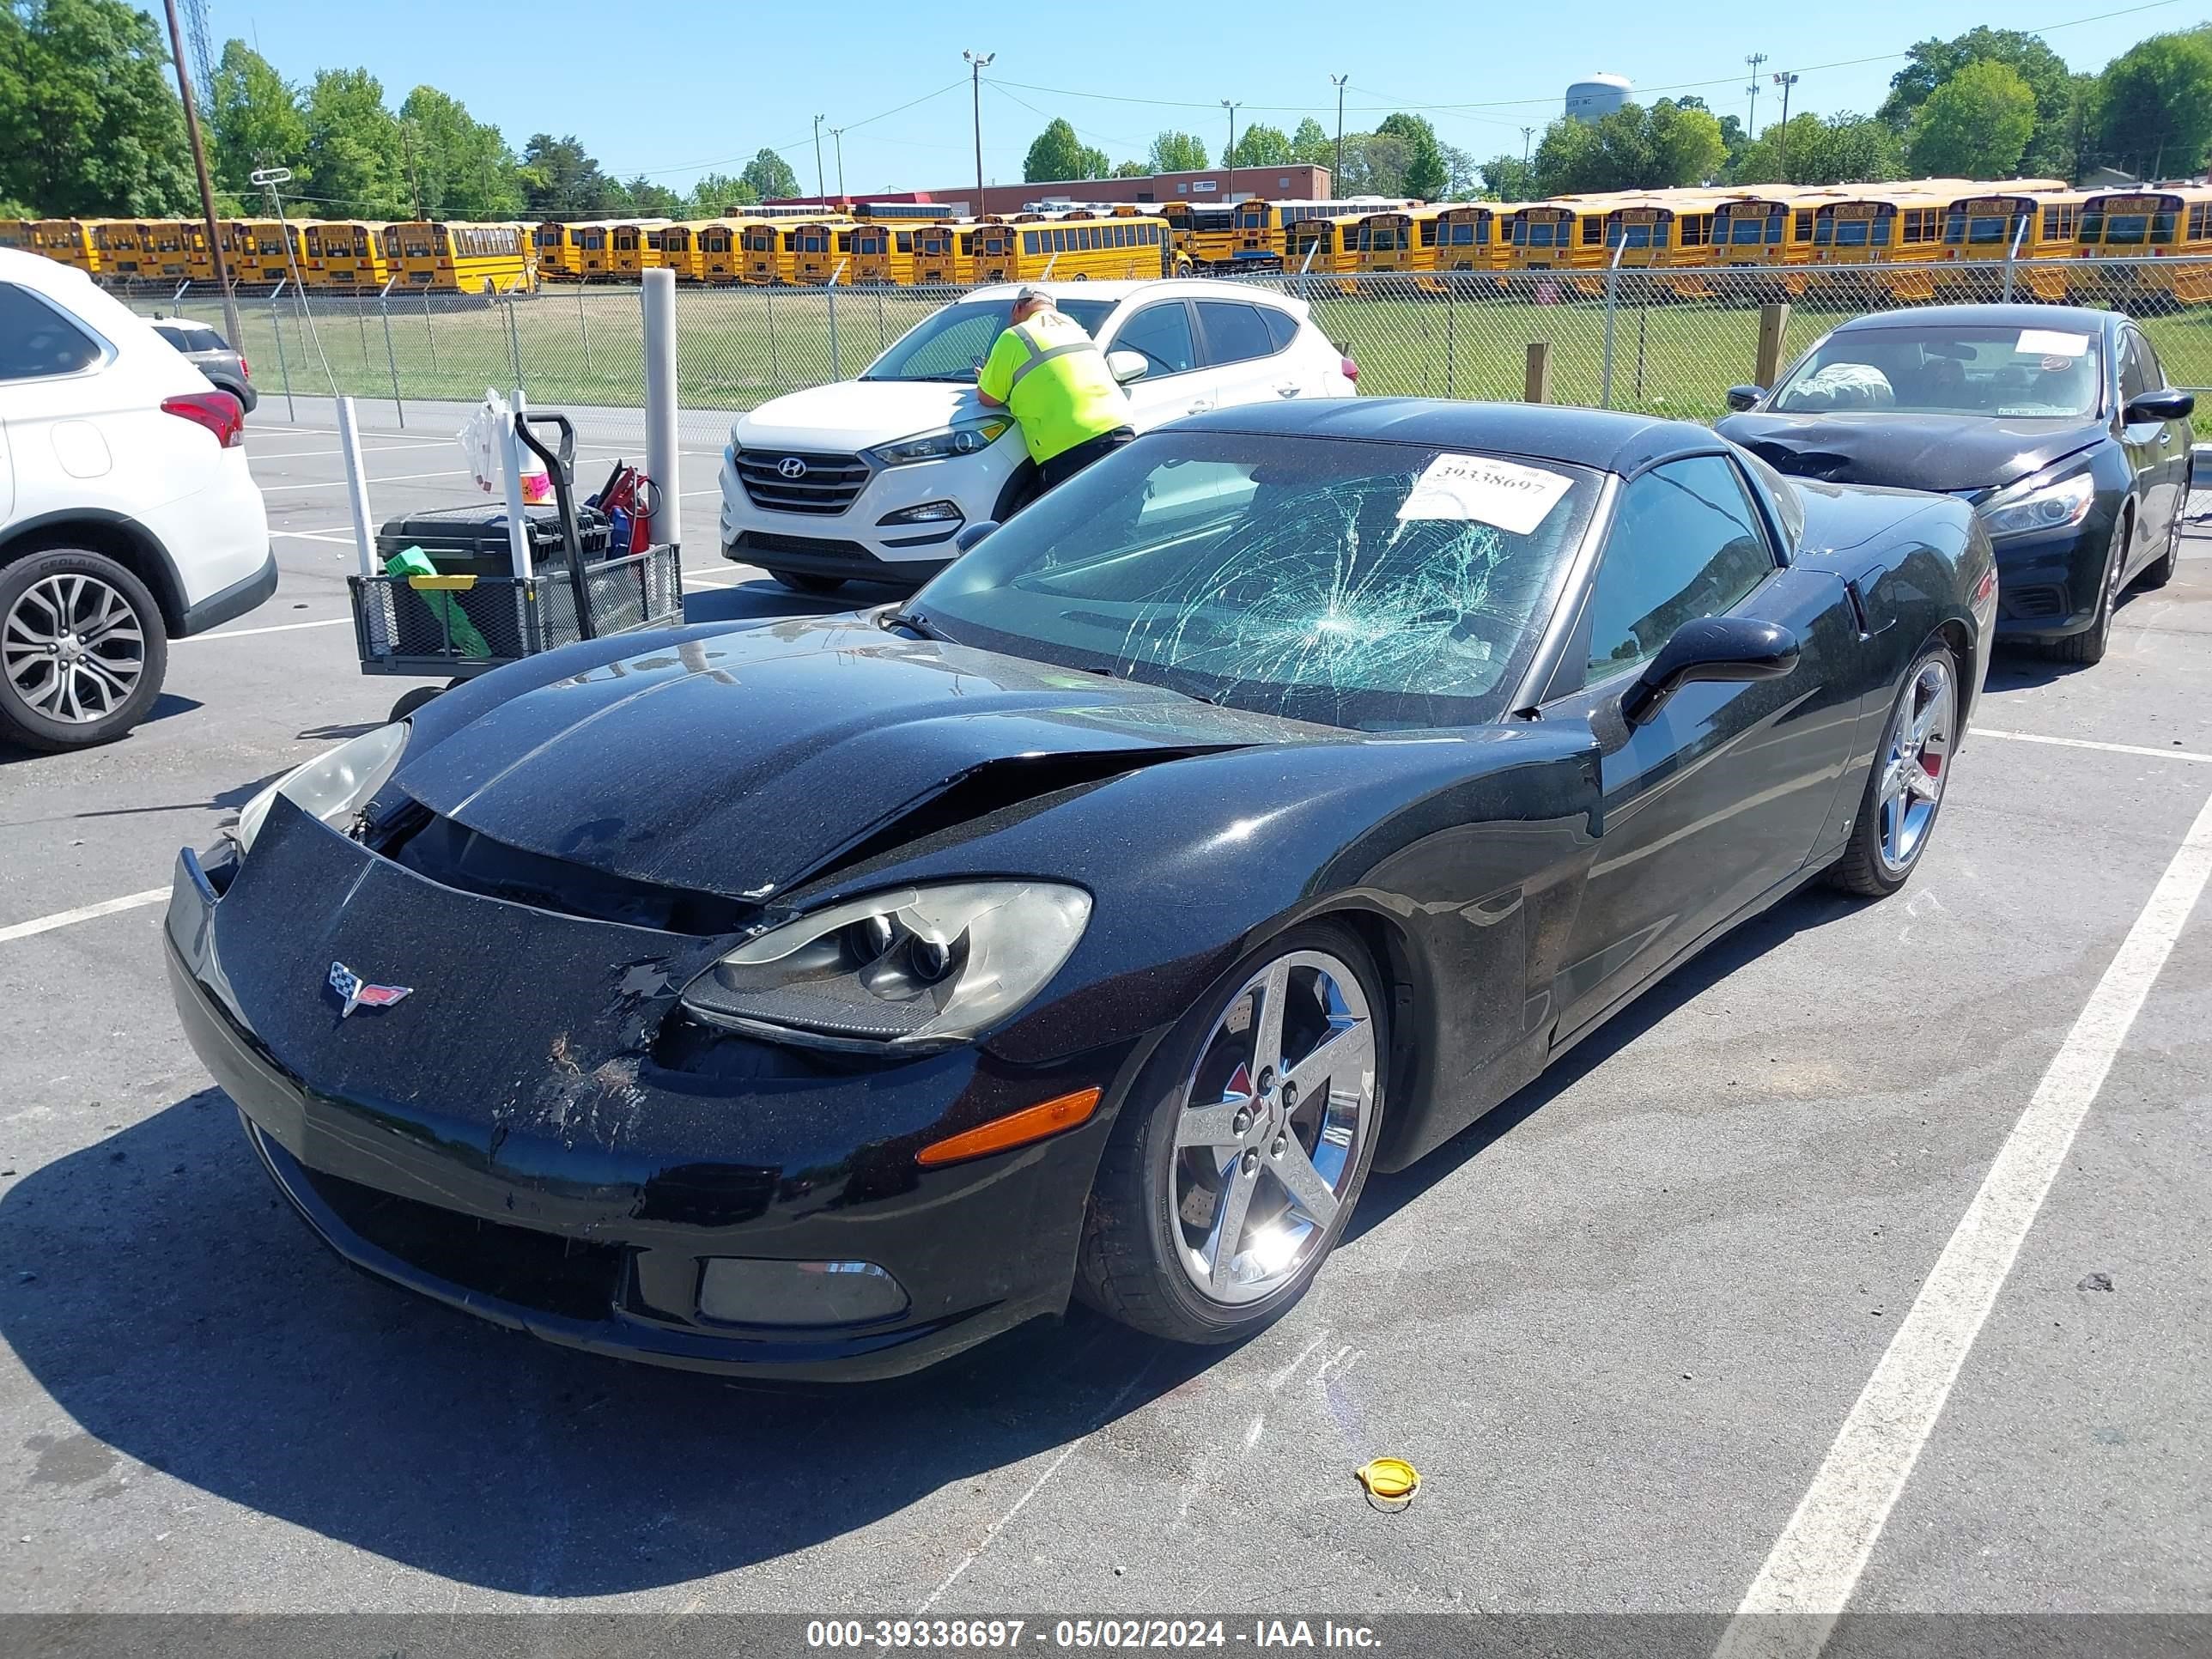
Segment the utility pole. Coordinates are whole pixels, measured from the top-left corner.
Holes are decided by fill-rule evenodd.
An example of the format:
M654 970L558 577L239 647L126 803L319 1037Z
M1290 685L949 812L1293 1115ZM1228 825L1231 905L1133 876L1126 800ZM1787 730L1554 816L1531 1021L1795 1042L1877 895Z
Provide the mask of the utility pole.
M1772 77L1773 82L1782 89L1781 125L1778 143L1778 164L1784 182L1790 182L1787 164L1787 125L1790 89L1800 77L1796 72L1777 72Z
M835 148L836 173L839 179L838 198L842 201L845 198L845 185L842 158L842 128L830 129Z
M1747 139L1756 138L1756 100L1759 89L1759 70L1768 59L1768 55L1762 52L1747 55L1745 61L1749 69L1751 78L1746 89L1749 95L1750 107L1747 121Z
M826 189L820 143L821 125L825 117L818 113L813 116L813 142L817 173L817 202L826 202Z
M1334 164L1332 183L1332 200L1339 192L1344 160L1344 104L1345 88L1349 78L1348 73L1343 76L1330 75L1337 93L1337 115Z
M1224 198L1233 198L1235 165L1233 160L1235 147L1235 116L1240 103L1224 99L1218 101L1228 113L1229 143L1224 155L1224 164L1227 170L1227 179L1224 189Z
M413 145L413 123L403 120L398 123L403 143L403 155L410 186L413 218L419 222L423 219L421 198L420 178L415 161Z
M167 19L191 149L194 161L213 271L223 304L227 341L234 349L242 349L242 335L228 271L227 257L217 224L210 177L191 80L186 70L176 0L166 0Z
M984 197L984 179L980 117L980 77L981 70L994 60L995 53L979 54L963 50L963 58L971 66L971 88L976 178L976 199L971 209L972 214L980 215L983 212Z
M1529 160L1533 135L1535 129L1531 125L1524 125L1521 128L1524 139L1524 146L1523 161L1525 165Z

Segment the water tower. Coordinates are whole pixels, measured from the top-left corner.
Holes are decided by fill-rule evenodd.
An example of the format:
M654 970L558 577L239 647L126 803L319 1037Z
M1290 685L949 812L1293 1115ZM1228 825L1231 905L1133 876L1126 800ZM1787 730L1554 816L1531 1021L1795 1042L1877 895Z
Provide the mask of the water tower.
M1565 91L1564 114L1588 123L1594 123L1605 115L1620 108L1627 101L1632 85L1626 76L1607 72L1597 74L1571 84Z

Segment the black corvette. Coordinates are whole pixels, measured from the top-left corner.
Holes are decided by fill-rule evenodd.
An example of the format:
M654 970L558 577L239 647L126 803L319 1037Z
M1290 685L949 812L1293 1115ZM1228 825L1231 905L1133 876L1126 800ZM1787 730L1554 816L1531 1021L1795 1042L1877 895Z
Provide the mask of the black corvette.
M2035 305L1966 305L1900 311L1856 318L1819 340L1771 389L1734 387L1721 432L1790 476L1943 491L1970 501L1995 543L2001 577L2000 640L2041 643L2069 660L2094 664L2108 649L2114 605L2130 583L2161 586L2176 571L2190 481L2193 395L2168 386L2152 343L2130 319L2117 313Z
M1226 411L1146 435L992 533L902 609L590 642L499 670L304 766L250 805L221 850L181 855L166 933L180 1015L282 1192L345 1258L459 1307L557 1341L684 1367L848 1377L910 1370L1080 1296L1136 1328L1200 1343L1244 1336L1297 1300L1346 1226L1370 1169L1407 1165L1515 1091L1673 964L1818 874L1871 896L1904 883L1924 849L1984 670L1996 586L1990 547L1966 505L1935 495L1789 482L1698 427L1585 411L1366 399Z

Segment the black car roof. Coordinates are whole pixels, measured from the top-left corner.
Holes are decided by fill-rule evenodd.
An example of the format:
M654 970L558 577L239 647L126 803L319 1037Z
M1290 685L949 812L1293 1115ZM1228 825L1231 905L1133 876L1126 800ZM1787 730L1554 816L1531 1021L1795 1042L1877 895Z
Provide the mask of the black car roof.
M1415 398L1360 398L1239 405L1178 421L1176 429L1362 439L1523 455L1628 474L1668 456L1723 447L1711 429L1689 422L1559 405L1470 402Z
M2031 329L2055 327L2100 333L2119 319L2115 313L2092 308L2021 303L1988 303L1923 307L1871 313L1837 325L1836 333L1900 325L1954 325Z

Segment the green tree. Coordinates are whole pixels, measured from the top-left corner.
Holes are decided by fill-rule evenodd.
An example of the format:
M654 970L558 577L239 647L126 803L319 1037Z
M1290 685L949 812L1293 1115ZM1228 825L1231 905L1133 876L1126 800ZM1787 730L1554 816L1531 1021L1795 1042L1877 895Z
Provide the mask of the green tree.
M692 218L711 218L723 216L727 207L756 204L759 197L743 179L717 173L708 173L696 182L685 206L683 216Z
M1111 166L1110 159L1102 149L1085 145L1079 151L1079 171L1075 177L1087 179L1105 178L1109 174Z
M0 197L35 204L41 213L58 216L176 216L192 210L198 196L186 154L180 106L171 88L167 51L149 17L118 0L10 0L0 8Z
M684 210L685 198L669 187L653 182L641 174L629 180L623 188L629 199L632 211L641 217L673 218L679 216Z
M263 166L291 166L295 170L294 187L305 191L313 188L306 169L307 126L296 91L282 78L267 61L242 40L227 40L212 78L212 100L207 115L211 168L218 185L241 194L248 190L249 173Z
M543 132L533 135L526 143L517 178L523 189L527 213L532 217L563 219L609 216L624 206L621 187L608 178L573 134L558 139Z
M762 202L794 197L800 193L796 175L788 161L775 149L763 148L743 169L742 177L754 190Z
M1401 112L1387 116L1376 127L1376 137L1397 138L1405 147L1404 160L1399 170L1400 189L1388 192L1431 200L1441 198L1449 183L1448 168L1432 125L1419 115Z
M1445 184L1437 199L1455 202L1475 200L1481 188L1481 169L1470 153L1449 144L1439 144L1439 153L1445 172Z
M1292 162L1291 140L1279 128L1257 122L1242 131L1233 150L1224 155L1224 165L1243 167L1279 167Z
M1291 159L1296 163L1320 166L1334 166L1335 150L1334 142L1319 121L1310 116L1301 120L1290 139Z
M428 161L385 106L380 82L365 69L320 70L307 89L304 106L307 131L306 159L315 204L325 216L408 217L413 212L414 190L410 182L410 166L417 185Z
M1205 170L1208 165L1207 152L1202 141L1194 135L1171 130L1160 131L1152 142L1148 160L1148 171L1153 173Z
M1650 106L1646 123L1656 183L1670 187L1707 183L1718 178L1726 164L1727 149L1721 125L1708 110L1662 98Z
M1726 161L1726 148L1719 122L1705 109L1662 99L1649 106L1629 103L1591 123L1563 117L1553 121L1537 149L1534 168L1538 192L1541 196L1690 185L1717 178Z
M525 198L514 158L497 128L475 120L459 100L428 85L416 87L399 107L405 152L411 156L424 212L430 217L461 220L507 220L521 216Z
M2027 174L2070 176L2074 165L2075 81L2063 59L2036 34L1982 26L1948 40L1926 39L1910 48L1907 64L1892 77L1890 92L1876 115L1900 135L1910 135L1915 117L1937 88L1972 63L1994 62L2012 69L2032 90L2035 105L2034 125L2017 166Z
M1024 176L1025 183L1075 179L1081 177L1085 148L1069 122L1055 117L1032 143L1025 157Z
M1346 134L1344 169L1334 191L1339 198L1368 195L1397 198L1407 195L1406 175L1412 149L1406 139L1396 133L1379 131Z
M1139 160L1126 160L1115 166L1111 176L1117 179L1132 179L1149 176L1152 171L1148 163Z
M1489 199L1510 203L1528 202L1540 195L1537 184L1536 169L1533 162L1509 154L1501 154L1481 164L1480 171L1485 196Z
M1737 184L1789 182L1803 185L1881 181L1901 178L1905 171L1904 144L1887 123L1846 112L1826 118L1811 113L1793 117L1786 126L1772 123L1758 140L1744 146L1729 169L1729 179Z
M2194 173L2203 166L2212 135L2212 26L2154 36L2137 44L2109 64L2101 76L2097 101L2100 151L2106 159L2119 161L2145 179Z
M2033 92L2016 70L2001 63L1986 59L1970 63L1935 88L1913 116L1909 141L1909 164L1917 176L1996 179L2015 177L2027 143L2035 129L2037 106Z

